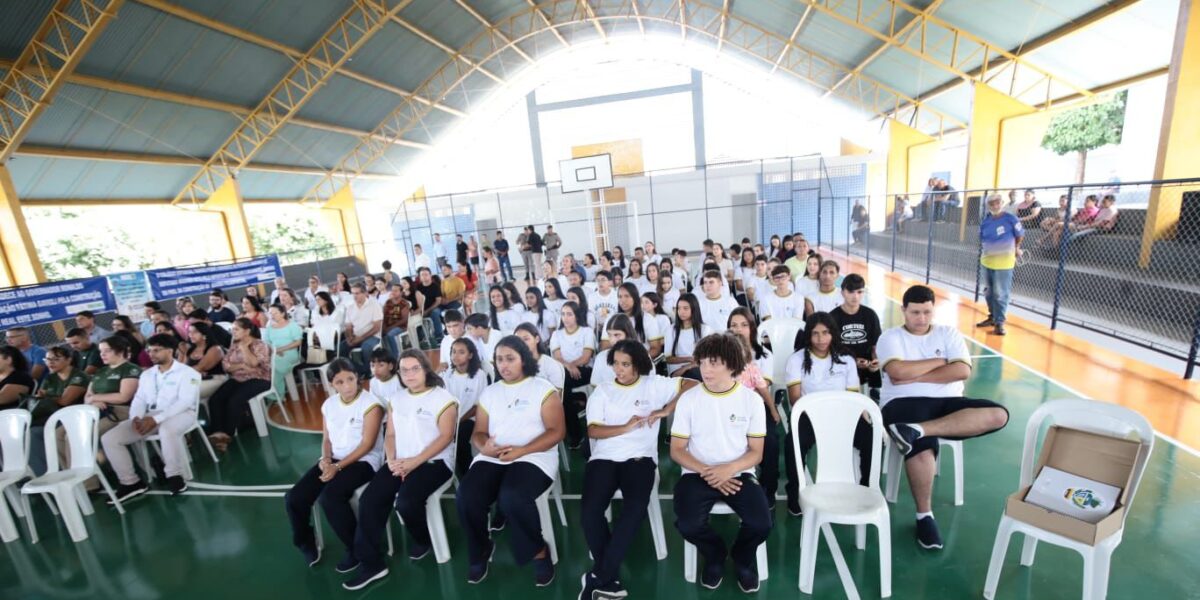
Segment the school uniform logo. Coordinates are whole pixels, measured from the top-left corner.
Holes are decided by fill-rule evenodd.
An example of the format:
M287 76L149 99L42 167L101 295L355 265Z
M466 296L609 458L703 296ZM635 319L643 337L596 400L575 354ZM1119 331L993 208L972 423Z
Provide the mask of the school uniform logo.
M748 417L736 415L735 413L730 413L729 420L730 424L747 423L748 421Z
M531 401L519 398L514 400L508 404L507 408L511 410L523 410L531 405Z

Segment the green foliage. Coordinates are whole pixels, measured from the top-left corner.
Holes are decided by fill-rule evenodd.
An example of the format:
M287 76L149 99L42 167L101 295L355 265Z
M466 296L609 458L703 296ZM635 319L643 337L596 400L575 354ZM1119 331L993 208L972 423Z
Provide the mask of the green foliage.
M1065 112L1052 120L1041 143L1042 147L1061 155L1073 152L1087 152L1108 144L1121 144L1127 97L1128 91L1122 91L1106 102L1094 104Z
M80 213L64 209L41 209L29 211L31 231L48 279L55 280L78 278L150 268L153 264L152 258L138 251L128 232L82 218ZM39 222L43 227L35 227Z
M250 232L255 249L255 253L260 255L278 254L282 265L303 263L332 257L336 254L322 224L307 210L274 210L272 211L257 211L252 216L248 215Z

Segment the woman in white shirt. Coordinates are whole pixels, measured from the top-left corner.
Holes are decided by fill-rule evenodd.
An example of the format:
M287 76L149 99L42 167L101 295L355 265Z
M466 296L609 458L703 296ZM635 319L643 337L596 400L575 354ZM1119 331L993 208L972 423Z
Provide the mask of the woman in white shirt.
M335 304L329 293L324 291L315 293L316 304L311 311L310 324L315 333L317 344L327 350L336 350L335 337L344 327L344 310Z
M615 375L614 381L598 386L589 402L587 413L588 435L594 442L585 471L582 498L582 523L593 564L584 577L582 597L593 598L591 591L606 591L616 598L625 591L617 580L619 570L646 515L651 492L656 482L659 422L673 410L678 395L699 383L694 381L661 377L653 373L653 363L642 345L630 339L614 342L607 364ZM621 509L610 530L605 514L617 490L623 494Z
M832 260L824 260L821 265L819 272L818 289L814 292L805 296L805 317L817 312L824 312L829 313L842 304L843 297L837 284L840 268L839 264Z
M643 293L641 300L641 305L643 314L654 319L657 329L665 344L666 333L672 328L672 322L670 316L664 311L664 304L658 293L652 291Z
M355 490L370 481L383 460L383 451L380 433L385 410L382 402L373 393L361 389L355 368L349 360L339 357L329 364L328 373L336 393L325 401L321 409L324 423L320 458L285 495L285 503L293 534L293 542L301 552L308 567L315 566L320 558L311 521L313 505L319 501L332 528L346 549L345 557L335 566L339 573L348 573L360 564L354 550L356 519L350 503Z
M657 292L660 275L661 277L659 264L652 262L648 262L645 267L645 285L639 285L639 290L643 295L650 292Z
M582 287L576 286L568 289L566 293L566 298L568 302L574 302L577 306L579 310L576 314L578 315L578 321L581 326L600 328L604 323L600 323L594 310L589 306L588 295ZM560 326L562 326L562 317L560 308ZM594 330L593 333L599 333Z
M742 249L740 262L735 266L734 275L735 287L739 293L746 294L751 287L752 279L755 273L755 268L754 263L755 257L753 248L749 246Z
M678 302L681 292L675 285L675 279L668 273L663 273L660 277L657 287L655 291L661 299L661 304L666 312L671 315L674 308Z
M651 356L655 357L661 354L663 350L664 334L659 330L657 321L651 315L643 314L640 295L637 288L633 283L625 282L617 289L618 309L618 314L623 314L630 318L634 325L637 335L637 339L646 346ZM602 336L602 341L607 340Z
M538 365L538 376L550 382L557 389L561 391L565 383L565 370L563 365L550 356L547 345L534 325L527 323L521 323L514 334L524 342Z
M542 289L543 294L543 299L547 307L554 313L556 320L560 318L562 305L567 301L562 287L560 283L557 279L549 279L547 283L546 287Z
M636 332L631 320L624 315L618 314L609 320L605 333L608 340L613 345L622 340L636 340ZM599 351L596 356L591 371L590 384L597 387L605 383L611 383L616 377L608 363L608 356L612 347Z
M525 307L523 301L523 297L517 289L514 283L510 281L505 283L500 286L508 300L510 308L519 314L525 312Z
M280 291L278 299L280 304L283 306L291 321L303 329L309 328L310 311L301 305L300 305L295 293L291 288L285 288Z
M398 363L396 358L383 347L376 347L372 352L369 358L372 377L369 382L369 390L385 404L402 390L401 379L398 375Z
M521 318L524 323L528 323L536 327L542 340L549 341L553 331L558 328L558 316L550 310L544 301L541 291L536 287L529 287L524 294L525 311Z
M489 292L489 305L490 327L506 335L510 335L521 321L521 315L514 310L505 291L499 287L493 287Z
M389 399L388 423L384 444L386 463L376 472L360 498L358 531L355 540L355 556L361 563L356 574L342 585L345 589L356 590L386 576L388 572L381 549L381 542L393 505L403 520L409 536L409 559L415 561L424 558L433 547L426 520L426 504L429 497L450 479L455 430L458 419L458 400L449 393L424 352L411 349L403 352L399 360L400 379L403 387Z
M554 358L563 364L565 372L564 399L567 414L576 414L586 401L586 396L573 390L587 384L591 376L590 364L596 349L596 339L593 330L587 326L587 313L576 302L567 302L562 308L562 327L551 336L550 349ZM582 427L577 419L566 420L568 446L577 447L582 443L583 435Z
M713 333L712 328L703 323L699 303L695 295L688 293L680 295L676 308L676 319L666 339L665 351L667 355L666 361L669 375L686 377L697 380L701 379L698 366L693 357L693 352L700 339Z
M819 274L822 258L820 254L812 254L806 260L805 272L799 277L795 279L795 292L801 294L802 297L806 297L811 294L817 292L819 288Z
M596 262L594 255L590 253L586 253L583 257L582 263L585 273L585 281L594 281L595 275L600 269Z
M844 349L837 334L841 330L832 316L824 312L817 312L808 317L802 335L800 347L788 360L786 368L789 401L793 405L804 394L826 391L859 391L861 385L854 357ZM869 472L871 449L871 426L865 419L860 419L854 436L854 447L860 450L861 483L865 486ZM801 466L805 464L807 455L815 443L815 435L811 422L806 415L802 415L797 428L802 453ZM793 514L798 514L798 487L789 481L787 488L789 511L796 508ZM794 452L790 439L785 448L788 474L794 473L796 466Z
M500 340L495 352L495 361L500 381L489 386L481 395L471 442L479 453L459 485L456 498L460 522L466 534L468 551L468 583L479 583L487 577L489 561L495 549L488 530L488 512L495 503L511 524L508 535L516 563L521 566L533 560L536 586L548 586L554 578L554 566L542 533L536 499L550 487L557 475L557 444L562 440L564 427L563 409L558 392L551 383L537 376L539 367L525 343L514 335Z
M631 283L637 287L639 296L642 292L643 287L647 286L647 283L643 269L643 265L641 260L633 257L629 262L629 268L623 282Z
M449 367L442 374L447 389L459 402L460 420L456 441L455 473L460 477L466 473L472 457L469 440L474 427L476 409L480 395L489 383L477 345L464 336L451 343Z

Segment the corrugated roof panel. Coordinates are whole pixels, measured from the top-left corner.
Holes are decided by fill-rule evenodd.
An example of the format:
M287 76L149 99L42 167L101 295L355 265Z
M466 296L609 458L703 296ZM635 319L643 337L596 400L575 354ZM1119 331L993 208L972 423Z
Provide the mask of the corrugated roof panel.
M911 54L893 47L885 51L864 69L865 74L910 96L915 97L920 93L954 78L950 73Z
M377 173L393 173L398 174L403 173L407 165L421 154L423 150L404 146L394 145L383 153L382 157L369 166L370 171Z
M992 44L1008 50L1016 49L1023 43L1038 37L1105 4L1104 0L991 0L984 2L973 0L946 0L935 12L936 17L973 34Z
M63 199L150 198L161 199L174 197L197 171L198 167L121 163L17 156L9 164L19 197L31 199Z
M45 19L54 4L54 0L25 0L20 2L8 2L3 5L4 18L0 20L0 57L8 59L16 59L28 44L30 40Z
M199 157L209 157L238 125L239 119L228 113L138 97L70 84L66 84L32 128L26 144Z
M401 12L400 17L428 34L440 42L452 48L459 48L483 30L483 25L455 2L448 0L415 0Z
M383 30L371 39L356 55L350 64L354 70L410 91L415 90L429 75L449 58L448 54L395 23L388 23Z
M954 88L933 98L928 101L929 106L943 113L958 119L965 123L969 123L973 104L974 89L972 85L962 85ZM951 126L948 122L947 129Z
M169 0L174 3L198 13L303 51L312 47L316 42L351 5L350 0L323 0L316 2L309 0Z
M472 1L471 4L474 9L494 24L506 18L518 13L528 10L529 6L522 0L489 0L485 2Z
M118 18L109 25L78 68L78 72L248 106L256 106L282 78L291 66L290 60L280 53L244 42L132 2L125 2Z
M459 121L459 117L437 110L433 110L423 117L419 125L405 134L403 138L414 141L432 144L438 142L438 137Z
M804 7L801 3L779 0L761 0L752 2L738 2L731 5L731 13L785 40L789 38L797 23L804 12Z
M359 82L340 75L334 75L299 112L301 117L317 121L345 126L367 131L373 130L402 100L394 94Z
M320 181L320 177L316 176L257 171L242 171L237 178L243 199L286 198L300 199Z
M351 151L358 142L358 137L292 125L285 125L256 155L254 162L321 168L327 170L332 169L342 157Z
M799 45L843 67L852 68L882 43L853 27L824 14L813 12L797 39Z

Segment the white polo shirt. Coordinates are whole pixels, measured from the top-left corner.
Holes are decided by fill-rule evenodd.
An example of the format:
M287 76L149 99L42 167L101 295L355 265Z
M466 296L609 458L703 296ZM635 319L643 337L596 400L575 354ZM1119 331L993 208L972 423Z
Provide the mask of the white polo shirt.
M404 389L401 383L399 375L393 375L391 379L384 381L372 376L369 385L369 391L382 401L386 402L389 401Z
M448 332L442 339L440 345L439 356L440 366L444 368L451 366L451 352L453 343L458 338L453 338Z
M611 348L600 351L596 354L589 381L590 384L598 388L602 384L615 382L615 374L611 367L607 364L607 358Z
M480 397L478 408L488 415L489 434L501 446L524 446L547 431L541 415L541 407L557 391L551 383L539 377L528 377L516 383L501 381L488 386ZM514 461L533 464L553 479L557 477L558 451L556 446L547 450L523 456ZM479 453L472 462L487 462L505 465L510 463Z
M475 344L482 363L489 364L493 361L494 353L499 341L503 337L502 333L493 329L488 331L488 339L486 342L479 338L472 336L466 336Z
M701 310L703 324L710 326L715 334L726 332L728 319L733 310L739 306L733 298L724 295L715 300L710 300L706 295L700 294L697 299Z
M361 390L355 398L348 402L343 401L340 394L334 394L323 403L321 410L326 430L330 440L333 460L340 460L354 451L362 443L364 424L366 415L375 410L384 410L385 404L376 396L368 390ZM382 426L372 447L359 461L368 463L372 469L378 469L384 460L382 433Z
M499 330L502 335L511 335L522 321L523 313L513 309L498 311L496 314L496 320Z
M665 311L672 315L675 313L675 310L679 300L680 294L679 288L673 287L669 290L668 290L662 299L662 306Z
M445 410L459 407L459 401L446 388L434 387L415 395L406 389L402 389L389 402L394 428L394 455L399 459L415 457L420 454L436 440L440 434L438 422ZM430 460L441 460L448 465L452 464L454 444L449 444Z
M196 370L178 361L172 361L171 365L165 373L155 365L142 371L138 379L138 389L130 404L130 418L152 416L160 423L168 418L190 410L195 411L198 405L201 376Z
M803 367L804 350L793 353L789 358L786 366L787 386L800 384L802 394L829 391L858 391L861 385L854 357L849 355L840 355L841 363L834 363L831 355L820 357L814 353L811 354L811 370L805 374Z
M805 299L802 295L793 291L786 296L780 297L773 288L759 298L759 309L761 319L765 320L769 317L804 319Z
M960 381L940 384L920 382L894 385L886 371L887 364L896 360L921 360L935 358L945 359L949 362L961 362L972 365L969 352L961 334L952 326L934 324L925 335L914 335L901 326L886 330L881 336L876 346L876 352L882 371L881 406L885 406L892 399L904 397L962 397L964 390L964 382Z
M817 290L807 295L806 299L813 304L814 312L830 312L842 304L844 299L840 289L836 287L831 292L827 293L821 292L818 286Z
M601 295L598 290L589 294L587 301L591 312L598 318L606 322L607 319L619 312L618 301L618 296L616 288L611 288L608 295Z
M668 357L693 357L695 347L698 342L695 335L695 330L691 328L680 329L677 344L673 327L668 333L665 341L664 352ZM703 324L700 330L700 339L713 333L712 328L707 324ZM685 366L680 364L668 364L669 373L673 373Z
M549 343L553 331L559 327L559 319L557 314L548 307L543 311L541 319L542 321L539 325L539 314L533 311L528 311L522 315L521 321L527 323L534 325L538 330L540 338L543 342Z
M766 413L762 396L736 382L730 390L720 394L711 392L702 384L684 393L676 404L671 432L671 436L688 440L687 449L696 459L707 465L718 465L730 463L745 454L749 448L748 437L763 438L766 434ZM682 468L684 474L694 472L686 468ZM754 473L752 467L741 473Z
M345 311L345 323L351 325L353 333L357 336L365 334L375 322L382 322L383 318L382 308L377 302L373 302L368 298L361 307L353 300L342 304Z
M585 349L595 350L596 346L594 331L589 327L577 327L574 333L569 333L564 329L558 329L551 335L550 346L551 352L559 351L564 362L572 362L579 359L583 354Z
M544 379L552 384L557 389L561 390L565 384L565 367L560 363L548 355L541 355L538 360L538 377Z
M479 397L487 386L487 374L482 368L472 377L465 373L460 373L452 368L442 373L447 390L459 403L459 412L460 418L477 405Z
M682 389L682 379L658 376L653 373L639 377L632 385L625 386L614 381L598 386L588 400L586 418L588 425L623 426L634 416L644 417L666 406ZM650 458L657 462L658 456L658 432L661 420L651 426L638 428L618 436L594 440L589 460L606 460L620 462L636 458Z

